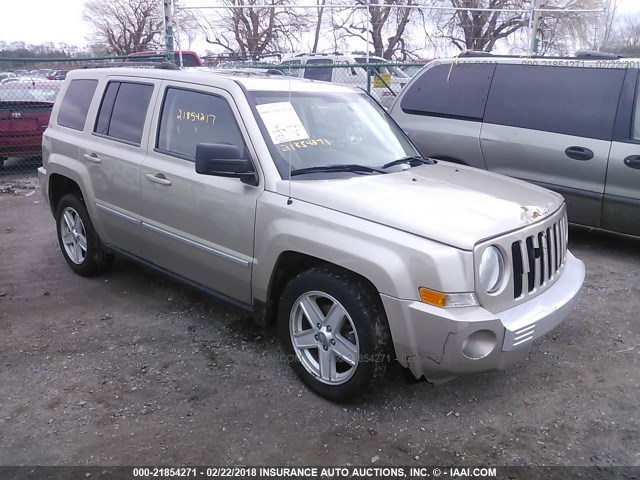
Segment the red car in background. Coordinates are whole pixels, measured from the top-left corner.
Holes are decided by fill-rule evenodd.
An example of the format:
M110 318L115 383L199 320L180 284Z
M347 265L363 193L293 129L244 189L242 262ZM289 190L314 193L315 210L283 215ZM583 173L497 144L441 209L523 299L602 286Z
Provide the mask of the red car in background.
M56 70L44 76L49 80L64 80L69 70Z
M19 157L38 156L42 155L42 135L48 124L52 108L62 82L54 80L27 80L0 84L0 168L4 163L7 157Z

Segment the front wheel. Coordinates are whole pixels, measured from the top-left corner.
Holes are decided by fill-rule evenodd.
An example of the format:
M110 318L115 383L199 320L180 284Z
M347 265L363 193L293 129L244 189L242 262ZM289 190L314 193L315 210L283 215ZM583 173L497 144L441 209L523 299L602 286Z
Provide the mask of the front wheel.
M311 269L298 275L286 286L280 301L278 317L278 329L281 343L288 362L299 377L316 393L332 401L340 402L352 400L366 393L383 378L387 365L391 358L391 344L388 323L378 294L369 284L359 277L336 267L325 266Z
M56 218L58 239L61 250L67 263L74 272L83 276L91 276L102 272L109 265L111 258L111 254L105 250L94 228L83 201L74 194L66 194L60 201L57 207Z

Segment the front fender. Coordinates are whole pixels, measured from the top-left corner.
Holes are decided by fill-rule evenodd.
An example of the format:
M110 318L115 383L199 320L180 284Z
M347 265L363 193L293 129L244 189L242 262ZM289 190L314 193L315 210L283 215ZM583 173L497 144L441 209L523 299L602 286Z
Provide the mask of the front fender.
M402 299L417 300L419 287L423 286L445 292L457 292L474 291L473 254L360 218L355 217L333 210L294 199L288 205L287 197L266 191L260 198L257 209L255 237L255 257L252 275L253 293L255 299L266 301L269 282L279 256L286 251L298 252L339 266L354 272L368 279L380 293Z

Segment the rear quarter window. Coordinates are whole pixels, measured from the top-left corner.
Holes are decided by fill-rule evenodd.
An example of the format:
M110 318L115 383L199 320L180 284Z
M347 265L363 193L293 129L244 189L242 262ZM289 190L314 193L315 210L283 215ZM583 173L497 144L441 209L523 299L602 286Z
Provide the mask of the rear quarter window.
M57 124L63 126L77 130L83 130L88 112L98 81L89 79L79 79L71 81L62 100L57 119Z

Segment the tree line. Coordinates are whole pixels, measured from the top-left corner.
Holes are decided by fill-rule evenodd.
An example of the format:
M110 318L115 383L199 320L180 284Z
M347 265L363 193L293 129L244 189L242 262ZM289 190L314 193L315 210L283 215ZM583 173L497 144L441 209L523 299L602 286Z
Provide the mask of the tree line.
M389 60L411 60L430 52L434 56L450 55L462 50L493 51L500 44L500 50L516 54L526 53L529 47L528 40L531 24L537 27L535 49L540 54L572 54L578 47L630 55L640 55L640 15L624 16L618 11L620 0L425 0L331 0L315 0L315 8L305 9L295 8L297 0L219 0L225 8L210 10L179 10L175 19L182 49L188 49L198 37L203 37L214 51L238 58L256 59L285 52L350 51L355 46ZM83 17L93 28L89 50L94 55L126 55L130 53L164 48L162 13L163 0L86 0ZM530 13L533 3L550 11L541 12L534 23ZM599 10L599 13L565 13L561 9L582 10ZM442 9L405 8L418 5L436 6ZM275 8L259 8L266 4Z

